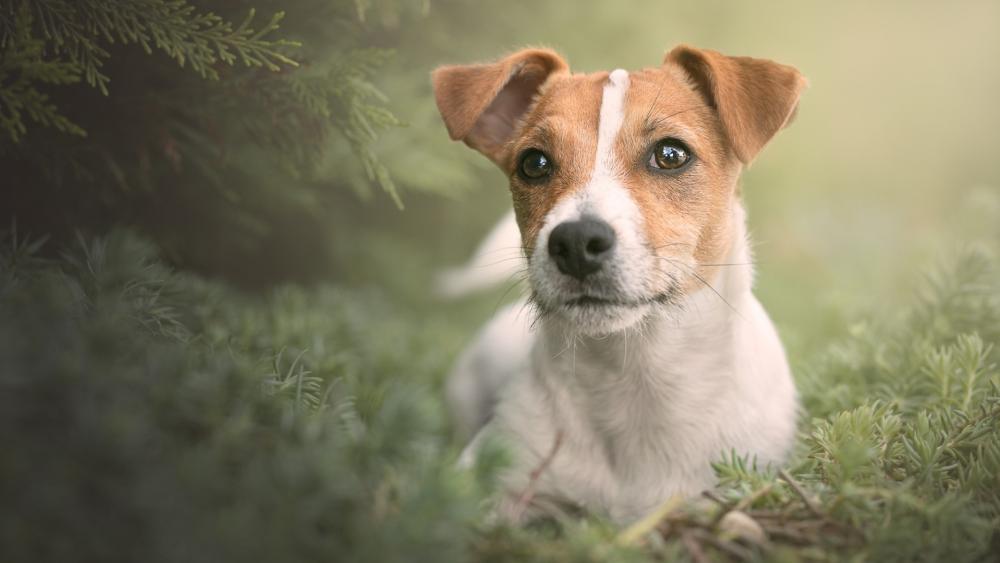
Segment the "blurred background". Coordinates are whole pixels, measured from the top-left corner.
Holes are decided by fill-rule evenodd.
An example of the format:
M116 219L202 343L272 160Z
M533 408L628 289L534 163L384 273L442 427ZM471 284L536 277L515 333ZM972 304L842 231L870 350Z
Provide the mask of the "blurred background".
M758 292L792 346L807 344L841 322L845 304L891 298L913 266L934 253L944 231L960 231L1000 184L995 158L1000 146L1000 74L994 61L1000 54L1000 5L989 1L956 3L945 9L933 2L772 2L738 5L712 1L684 4L649 2L597 3L584 8L573 2L344 1L264 0L193 3L236 21L253 6L263 18L283 10L286 18L267 38L302 42L277 51L301 63L296 67L278 62L275 71L209 62L217 80L205 80L192 65L182 69L161 51L146 55L137 45L113 45L102 72L109 77L107 97L84 81L46 90L62 113L89 132L85 138L37 126L3 152L4 188L0 207L26 231L63 238L77 230L98 233L124 223L155 239L175 266L223 278L240 287L262 289L285 281L376 286L416 307L445 312L455 307L430 298L432 273L464 259L509 204L505 178L479 155L448 139L434 106L428 75L436 65L490 60L524 45L547 45L562 52L576 72L658 65L665 51L681 41L734 54L769 58L798 67L811 81L793 126L781 133L744 176L758 267ZM489 312L473 305L475 318Z
M442 202L416 196L400 219L414 225L404 238L436 262L461 261L488 226L508 206L504 178L461 144L448 143L430 98L426 75L437 64L487 60L524 45L547 45L562 53L576 72L655 66L673 45L683 42L732 54L769 58L795 66L810 80L795 122L772 142L743 178L758 266L757 292L792 346L823 335L845 319L837 313L856 301L885 300L907 292L906 276L941 248L943 232L962 227L1000 188L1000 172L995 159L1000 143L1000 72L994 61L1000 54L1000 6L993 2L961 2L945 9L930 2L838 3L770 2L743 4L710 1L693 3L634 2L589 4L586 9L564 2L440 5L400 37L399 54L384 86L391 99L400 101L398 114L411 125L383 155L401 184L419 169L430 170L444 160L463 176L438 174L430 179L433 189L459 194ZM402 157L402 153L433 153L422 166Z
M528 44L555 48L577 72L654 66L678 42L797 66L810 81L793 124L778 135L743 176L757 266L756 292L776 322L799 374L830 341L856 331L859 315L890 316L912 296L926 266L976 241L1000 242L1000 3L990 0L945 3L925 1L755 2L356 0L0 0L0 353L0 444L0 492L9 510L0 524L0 545L27 545L13 560L73 559L83 540L93 560L135 560L152 546L170 560L289 560L288 553L352 553L350 560L462 560L456 531L479 513L478 489L447 472L460 445L451 442L439 386L454 356L495 309L524 288L502 287L453 302L433 296L434 276L464 260L510 205L506 178L479 154L449 140L434 103L428 74L438 65L491 60ZM861 383L824 404L829 413L864 400ZM522 537L513 533L476 544L480 552ZM822 386L812 386L807 404L823 403ZM64 531L27 542L33 528Z

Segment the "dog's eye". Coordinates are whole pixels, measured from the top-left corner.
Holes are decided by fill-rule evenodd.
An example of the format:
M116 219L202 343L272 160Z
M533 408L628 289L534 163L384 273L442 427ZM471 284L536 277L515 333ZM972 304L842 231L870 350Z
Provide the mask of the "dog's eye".
M681 168L691 160L691 154L686 145L677 139L668 138L657 142L654 147L653 152L650 158L649 165L660 169L669 170L675 170Z
M552 163L549 157L541 151L536 149L529 149L523 153L520 159L518 170L519 174L525 179L529 181L536 181L544 178L551 174L552 168Z

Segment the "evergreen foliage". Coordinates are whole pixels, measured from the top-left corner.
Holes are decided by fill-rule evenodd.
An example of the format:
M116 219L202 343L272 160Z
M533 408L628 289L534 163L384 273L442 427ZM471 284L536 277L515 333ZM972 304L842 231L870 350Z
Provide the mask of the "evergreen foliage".
M418 337L390 342L364 339L371 332L403 334L387 311L378 312L376 296L343 295L336 289L308 295L292 290L278 292L269 306L249 308L238 295L219 300L220 287L170 273L155 258L150 244L117 233L105 239L79 241L56 264L33 256L36 244L6 238L0 308L1 436L6 448L0 467L3 503L0 542L3 561L121 560L245 561L316 560L457 560L465 535L461 523L473 515L475 483L451 470L453 459L443 453L442 421L424 384L406 384L409 377L440 368L444 357L426 353L434 349ZM377 372L393 378L392 387L368 377Z
M110 77L101 70L109 53L100 43L138 44L149 54L155 48L164 52L181 66L187 65L201 76L218 80L219 74L214 65L220 62L230 65L240 62L249 67L263 67L275 72L285 65L296 66L295 62L281 52L281 48L296 45L287 41L271 41L263 38L277 29L283 14L278 12L257 32L251 27L254 11L237 27L213 13L199 13L185 1L129 0L111 3L87 0L68 2L61 0L42 0L33 2L23 1L18 8L12 3L6 7L0 27L0 48L11 49L11 57L5 57L5 76L14 75L25 79L20 89L12 89L5 100L10 107L29 106L32 100L46 97L32 85L32 80L50 84L66 84L82 76L86 83L108 96ZM16 121L5 127L15 142L27 131L17 112L13 111L12 116ZM50 107L51 116L48 121L31 114L33 120L43 125L57 125L68 121ZM69 71L61 75L43 71L54 65ZM82 135L78 127L71 131Z
M593 518L514 529L490 522L485 506L502 451L468 475L453 469L457 449L448 440L437 384L463 337L454 323L401 308L379 292L326 287L308 291L291 287L277 288L265 302L186 274L171 273L156 257L155 247L122 231L99 239L81 238L55 260L39 257L45 242L7 233L2 246L0 288L0 439L6 446L0 469L3 503L0 530L3 561L109 560L574 561L672 559L838 559L854 557L880 561L979 561L996 552L1000 522L1000 379L997 329L1000 310L996 247L969 248L929 272L906 309L887 321L863 321L819 357L800 359L801 391L811 422L805 420L798 453L788 469L755 468L751 460L732 458L717 465L720 488L707 499L687 502L618 535L609 525ZM755 540L752 530L764 531L767 541Z
M4 49L0 64L0 83L5 85L0 91L0 129L6 131L12 141L18 142L27 131L25 117L39 124L56 128L60 131L83 136L85 132L77 125L61 114L47 96L37 89L36 84L68 85L78 82L80 78L80 66L71 62L55 60L46 60L44 56L44 42L31 36L32 23L30 11L25 3L15 14L10 9L3 15L6 19L0 20L0 49Z
M326 219L349 198L370 197L374 185L402 207L398 188L374 149L381 131L402 125L387 108L387 99L372 82L393 51L369 46L380 24L367 22L371 14L394 9L400 17L420 17L420 13L394 8L392 2L374 7L348 1L303 3L290 15L272 6L262 18L251 1L193 3L186 0L0 0L0 167L4 168L6 189L0 196L0 207L63 241L72 237L67 225L103 231L115 224L130 224L155 240L175 262L203 270L216 265L222 275L235 273L207 257L225 253L213 245L225 232L230 240L240 241L239 258L264 255L296 238L309 241L303 251L318 254L337 266ZM252 276L241 268L238 277L247 280L279 272L260 269ZM303 236L286 235L282 227L294 221Z

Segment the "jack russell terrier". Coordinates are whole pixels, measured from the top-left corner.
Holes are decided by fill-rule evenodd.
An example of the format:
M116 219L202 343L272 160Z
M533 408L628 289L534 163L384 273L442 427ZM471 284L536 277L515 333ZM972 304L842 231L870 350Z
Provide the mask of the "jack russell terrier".
M560 55L547 49L524 49L493 63L442 67L432 73L435 98L450 136L483 153L509 177L513 215L496 227L469 266L445 281L451 294L488 282L511 268L489 268L496 252L516 246L531 289L531 299L500 310L459 359L446 387L460 430L473 438L462 457L467 464L490 435L505 442L513 457L503 476L499 513L514 519L568 505L605 514L622 524L638 519L674 496L692 496L714 485L712 463L734 452L763 464L782 464L793 444L797 420L797 395L782 346L772 322L752 292L752 267L739 184L740 172L791 119L806 81L794 68L767 60L731 56L681 45L669 52L660 67L573 75ZM538 318L521 314L529 301Z

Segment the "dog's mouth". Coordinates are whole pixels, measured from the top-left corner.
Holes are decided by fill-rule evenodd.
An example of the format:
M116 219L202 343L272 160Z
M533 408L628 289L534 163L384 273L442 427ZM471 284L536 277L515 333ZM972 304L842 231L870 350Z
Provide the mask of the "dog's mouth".
M638 306L639 301L634 302L589 295L583 295L565 301L563 305L568 308L602 308L614 306L623 307L629 307Z
M656 311L673 306L678 303L680 295L679 288L671 287L663 291L650 295L633 296L625 294L597 294L585 291L573 293L558 299L544 299L536 293L532 296L542 317L550 315L570 323L582 333L594 336L607 335L627 328L645 319Z
M671 290L644 298L627 300L625 299L611 298L586 294L572 298L563 302L563 306L568 309L600 309L617 307L618 308L635 308L655 304L669 304L676 298L675 291Z
M606 335L626 329L645 319L656 310L664 306L668 306L676 301L675 293L669 291L649 296L607 296L585 293L562 299L548 306L539 303L542 314L551 313L570 323L582 333L594 336Z

